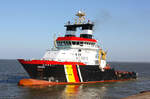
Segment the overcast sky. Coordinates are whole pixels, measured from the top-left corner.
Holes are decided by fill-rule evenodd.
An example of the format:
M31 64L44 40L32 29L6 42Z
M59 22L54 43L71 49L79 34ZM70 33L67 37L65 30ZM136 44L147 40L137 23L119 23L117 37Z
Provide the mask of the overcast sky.
M52 42L54 33L64 35L65 31L64 25L68 20L73 21L74 18L77 11L81 9L87 13L87 18L95 22L94 34L96 39L98 39L102 48L108 51L108 61L121 61L150 62L150 0L1 0L0 3L0 59L10 59L27 58L25 59L34 58L38 59L42 58L46 50L52 46Z

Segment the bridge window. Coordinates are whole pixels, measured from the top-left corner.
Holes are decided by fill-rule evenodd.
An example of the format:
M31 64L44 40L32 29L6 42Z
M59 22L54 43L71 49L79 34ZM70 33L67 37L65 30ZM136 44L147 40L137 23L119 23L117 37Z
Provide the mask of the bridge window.
M63 47L65 45L65 41L63 41L62 44Z
M79 45L79 42L77 42L77 45Z
M80 46L83 46L83 42L80 42Z
M83 44L86 45L95 46L96 43L90 42L76 41L57 41L56 44L57 42L57 46L65 46L78 45L83 46Z
M72 44L75 45L77 43L74 41L72 41Z
M67 40L66 43L65 41L66 45L69 45L69 42Z
M57 42L57 45L59 45L59 42Z
M80 45L83 45L83 42L80 42Z
M71 42L69 41L65 41L65 45L67 46L71 45Z
M70 44L68 45L71 45L71 41L67 42Z

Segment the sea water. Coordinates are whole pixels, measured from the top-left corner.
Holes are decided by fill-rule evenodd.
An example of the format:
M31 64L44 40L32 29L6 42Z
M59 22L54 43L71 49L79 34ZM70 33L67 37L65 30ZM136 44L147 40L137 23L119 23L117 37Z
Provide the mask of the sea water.
M138 77L137 80L133 80L120 82L108 83L89 84L75 85L65 85L45 86L33 86L29 87L25 86L18 86L19 79L28 78L30 77L28 75L21 65L17 60L0 60L0 99L119 99L128 96L136 94L142 91L149 90L150 90L150 63L143 63L123 62L110 62L109 64L114 68L118 70L129 71L134 71L138 73Z

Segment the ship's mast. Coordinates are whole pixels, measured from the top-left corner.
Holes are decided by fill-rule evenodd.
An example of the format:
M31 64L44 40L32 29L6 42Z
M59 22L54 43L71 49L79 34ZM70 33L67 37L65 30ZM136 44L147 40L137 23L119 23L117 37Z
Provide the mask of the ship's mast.
M75 22L75 24L83 24L85 20L85 17L84 17L86 14L84 12L78 11L79 12L75 15L78 16L78 22ZM75 19L75 21L76 21L76 20Z
M79 12L75 15L79 18L75 19L75 23L73 24L69 23L71 22L69 20L66 26L65 24L66 30L65 38L66 37L75 37L76 35L75 36L76 31L76 27L77 28L81 27L82 31L81 29L80 37L83 38L87 38L92 39L93 33L93 26L95 25L88 20L86 23L85 16L86 14L84 12L80 11L77 11Z

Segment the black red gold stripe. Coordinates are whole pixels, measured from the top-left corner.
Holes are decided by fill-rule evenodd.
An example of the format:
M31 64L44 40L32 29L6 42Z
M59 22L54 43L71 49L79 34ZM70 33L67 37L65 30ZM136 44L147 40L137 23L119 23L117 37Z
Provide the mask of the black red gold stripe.
M67 82L80 82L77 70L76 65L64 65L65 74L66 76Z

